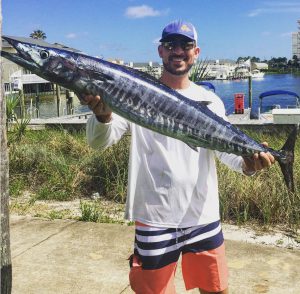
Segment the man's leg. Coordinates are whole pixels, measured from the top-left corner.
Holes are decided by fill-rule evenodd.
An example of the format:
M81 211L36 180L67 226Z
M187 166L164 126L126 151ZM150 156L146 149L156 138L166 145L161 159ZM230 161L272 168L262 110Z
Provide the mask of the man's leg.
M152 270L142 269L142 263L136 255L133 255L133 260L129 276L130 284L133 291L138 294L175 294L176 292L175 290L174 279L176 268L176 262L159 269Z
M187 239L186 244L183 249L182 262L182 271L185 284L187 290L198 288L202 290L202 293L228 293L228 271L225 253L225 248L223 236L220 224L219 222L215 222L208 225L190 228L190 233L186 235Z
M131 257L130 262L131 267L129 277L131 287L134 292L138 294L175 294L174 276L180 252L177 245L178 233L176 229L160 228L145 225L140 223L136 223L135 236L135 246L134 253Z

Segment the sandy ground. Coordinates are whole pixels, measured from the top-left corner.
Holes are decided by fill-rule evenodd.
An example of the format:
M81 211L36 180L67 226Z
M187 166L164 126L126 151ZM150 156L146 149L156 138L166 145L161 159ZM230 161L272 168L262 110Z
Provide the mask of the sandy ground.
M30 197L24 197L10 200L10 211L11 215L26 215L36 217L42 217L52 219L80 219L82 215L82 209L79 207L84 203L91 207L96 207L98 212L105 221L103 222L115 222L128 224L124 219L124 204L117 204L111 201L103 200L97 194L88 199L61 202L51 201L32 201ZM264 227L252 224L243 225L239 226L225 223L223 223L223 231L225 239L229 240L242 241L252 243L291 249L296 249L300 250L300 230L296 232L284 227Z

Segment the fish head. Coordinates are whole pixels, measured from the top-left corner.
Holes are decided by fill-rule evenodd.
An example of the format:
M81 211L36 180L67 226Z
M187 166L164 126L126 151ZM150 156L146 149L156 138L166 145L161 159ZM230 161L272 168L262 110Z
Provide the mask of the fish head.
M3 36L1 37L14 47L17 53L10 53L2 51L1 55L6 58L38 75L47 80L61 85L70 88L70 81L72 81L76 72L76 61L77 55L73 52L54 47L47 43L27 38L22 38ZM41 45L38 43L45 43L45 45Z

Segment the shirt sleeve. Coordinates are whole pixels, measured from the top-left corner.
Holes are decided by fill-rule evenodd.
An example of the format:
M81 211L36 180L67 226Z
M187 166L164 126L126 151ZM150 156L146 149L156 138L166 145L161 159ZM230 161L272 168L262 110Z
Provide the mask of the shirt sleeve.
M93 115L88 119L86 127L86 131L87 141L88 145L93 148L98 149L98 148L103 149L111 146L116 143L120 140L124 133L130 129L130 123L126 120L119 116L113 113L112 116L112 120L108 123L102 123L98 121L95 115Z
M231 169L240 173L244 174L243 169L243 160L242 156L238 156L234 154L231 154L223 152L215 151L216 157L223 163Z

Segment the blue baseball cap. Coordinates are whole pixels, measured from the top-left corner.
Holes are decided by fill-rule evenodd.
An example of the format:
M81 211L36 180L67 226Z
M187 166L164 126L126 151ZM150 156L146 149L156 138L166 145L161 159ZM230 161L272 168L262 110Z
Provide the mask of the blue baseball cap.
M191 23L183 21L178 20L170 23L164 28L162 32L162 36L160 40L160 42L162 42L166 40L171 36L176 35L181 35L186 37L196 42L197 42L197 33L195 28Z

